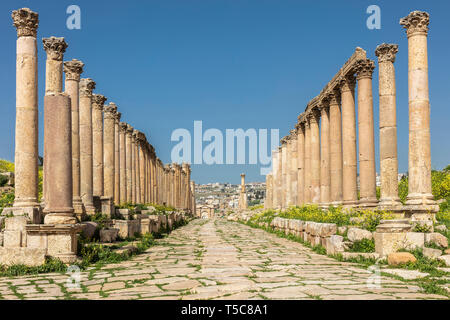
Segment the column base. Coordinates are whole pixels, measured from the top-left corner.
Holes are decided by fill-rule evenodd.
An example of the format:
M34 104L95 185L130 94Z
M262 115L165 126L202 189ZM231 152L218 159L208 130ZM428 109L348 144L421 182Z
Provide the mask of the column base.
M60 213L47 213L45 216L44 220L44 224L51 224L49 225L58 224L76 224L77 222L77 218L75 217L73 213L68 213L64 214Z
M43 216L42 213L41 209L38 204L34 207L12 207L4 208L1 214L3 216L9 215L18 216L25 216L31 223L38 224L42 223Z
M84 212L84 208L81 197L74 197L73 200L73 204L74 212L78 217L78 215L82 215Z
M85 213L88 215L94 215L96 213L96 209L94 205L84 205Z
M359 205L359 201L357 200L344 200L342 204L344 205L342 206L346 208L350 208L357 207Z
M407 211L418 213L425 213L430 212L434 213L439 211L439 206L434 199L433 194L426 194L416 193L414 194L408 194L405 206Z
M340 201L333 201L328 204L330 206L337 207L343 205L343 202L339 200Z
M377 207L378 203L378 202L377 198L362 198L364 199L360 199L358 203L358 207L363 208L373 208Z

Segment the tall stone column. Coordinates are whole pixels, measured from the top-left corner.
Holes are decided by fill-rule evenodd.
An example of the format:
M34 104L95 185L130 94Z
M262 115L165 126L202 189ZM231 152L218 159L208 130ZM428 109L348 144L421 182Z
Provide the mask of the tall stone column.
M139 142L140 136L139 138L140 133L138 130L134 130L133 134L134 146L134 178L135 202L136 203L142 203L140 196L140 168L139 157Z
M272 184L273 178L272 174L267 174L266 177L266 190L264 208L267 209L272 209L273 207L273 193Z
M284 190L285 194L285 200L284 207L288 208L292 203L291 194L291 189L292 185L291 180L291 159L290 159L292 152L292 147L291 149L292 144L290 135L289 135L285 137L285 146L284 150L285 154L285 160L283 164L284 168L285 178Z
M132 126L128 124L127 126L126 135L126 142L125 140L126 149L125 153L126 157L126 196L127 202L135 203L133 201L133 190L132 192L133 186L133 168L132 170L133 164L133 147L132 136L133 130L134 130Z
M80 76L83 71L84 63L78 60L73 59L73 60L64 62L65 82L65 92L70 96L71 102L71 115L72 137L72 173L73 195L73 207L76 215L81 216L84 211L80 190L80 151L79 120L79 88Z
M401 19L400 23L406 30L408 41L408 77L409 99L409 159L408 164L409 180L409 189L406 204L410 206L413 211L438 211L438 207L435 202L431 191L431 162L430 139L430 111L428 81L428 70L427 39L429 20L429 15L427 12L413 11L406 17Z
M279 178L279 153L278 148L274 150L272 150L272 169L273 175L272 198L273 209L277 209L280 207L279 200L278 180Z
M104 104L107 98L100 94L93 94L92 99L92 120L93 142L93 195L98 197L102 197L104 193L104 179L103 146L103 112Z
M321 115L321 125L320 127L321 131L320 144L321 148L320 167L320 202L322 206L329 206L331 197L330 199L331 192L330 188L331 182L330 159L330 136L329 113L329 108L328 101L322 105L320 109Z
M115 169L114 178L114 203L115 205L119 205L121 201L120 200L120 165L120 129L119 125L121 117L121 113L120 112L116 112L114 116L115 124L115 148L114 165Z
M114 198L115 192L115 120L117 111L117 107L114 103L110 103L110 104L104 107L104 174L104 196L108 198Z
M36 36L38 25L38 14L27 8L12 11L13 23L17 30L16 84L16 115L15 138L15 198L13 206L17 210L21 210L18 208L28 208L34 216L39 208L38 197L38 96L37 89L38 85L37 66L37 51Z
M139 146L139 175L140 195L139 195L141 204L142 203L148 203L148 200L146 192L147 186L146 180L147 170L147 160L145 146L145 138L144 134L141 133L138 138Z
M311 199L312 203L320 203L320 146L319 127L320 115L318 110L313 109L310 115L311 139Z
M191 180L191 186L192 202L192 212L194 216L196 213L196 209L195 192L195 182Z
M63 79L63 56L65 51L68 45L63 38L51 37L49 38L43 38L43 47L47 54L46 65L46 81L45 85L46 87L45 94L48 95L48 94L61 93L62 91ZM46 163L44 161L43 168L43 196L41 200L45 207L45 203L47 188L47 174L49 170ZM44 134L44 145L46 144ZM44 148L44 159L46 150Z
M71 141L71 112L70 97L64 93L52 93L48 92L44 99L44 115L45 153L44 163L47 163L47 183L46 206L44 210L46 214L44 221L45 224L76 224L76 219L72 205L72 154L71 150L72 146Z
M127 150L126 143L127 137L126 139L128 124L121 121L119 125L120 133L120 146L119 144L120 152L120 168L119 166L120 174L120 204L126 203L128 198L127 195L127 155L126 157Z
M92 116L92 92L95 88L95 82L89 78L81 79L80 84L79 98L80 134L80 185L81 195L86 214L95 214L95 209L93 201L93 145Z
M297 205L301 206L305 204L305 127L303 122L297 123L297 143L298 163L297 161L298 167L297 190Z
M397 206L401 205L398 195L398 169L397 146L396 109L396 97L395 74L394 64L395 56L398 51L398 45L394 44L381 44L376 48L375 53L378 58L379 70L379 106L380 118L379 122L380 130L380 176L381 180L380 195L380 206L388 209Z
M281 142L281 169L280 171L281 175L280 187L281 207L283 209L287 207L286 197L287 185L287 141L285 136L280 142Z
M291 130L290 133L291 152L288 161L290 161L289 167L290 169L290 194L291 194L290 198L291 202L288 204L294 206L297 204L297 194L298 172L298 166L297 161L298 163L297 144L297 135L296 130Z
M335 91L329 95L329 106L330 128L330 196L331 204L335 206L342 204L343 190L343 180L342 143L341 110L339 103L339 93Z
M305 204L310 204L311 202L311 137L310 122L308 117L306 117L305 122L305 157L304 155L305 163L305 170L304 177L305 181L304 196Z
M239 176L241 176L240 194L239 201L239 209L244 210L248 208L246 191L245 184L245 174L243 173Z
M372 75L374 68L374 62L368 59L358 61L356 68L358 85L358 109L359 147L360 189L360 198L359 205L363 207L372 207L377 205L376 190L375 148L374 145L374 131L373 108L372 83Z
M340 84L341 101L342 105L342 135L343 179L343 204L347 207L351 207L358 204L357 185L357 158L356 135L356 123L355 100L355 78L353 74L345 76L341 79Z

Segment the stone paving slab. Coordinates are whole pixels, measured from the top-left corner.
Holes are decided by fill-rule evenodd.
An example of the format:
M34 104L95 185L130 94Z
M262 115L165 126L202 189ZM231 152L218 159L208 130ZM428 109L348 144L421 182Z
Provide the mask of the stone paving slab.
M109 264L99 269L91 268L81 273L81 287L72 289L66 287L68 275L55 273L9 278L0 278L0 299L105 299L109 300L130 299L160 300L165 299L193 300L198 299L229 299L246 300L269 299L335 299L344 300L407 299L449 299L444 296L423 293L420 287L413 284L385 276L380 276L380 287L374 287L366 282L374 274L354 263L340 262L326 256L318 254L299 243L287 240L259 229L254 229L238 223L221 220L196 220L185 226L175 230L166 238L157 240L157 245L150 248L144 253L129 260L115 264Z

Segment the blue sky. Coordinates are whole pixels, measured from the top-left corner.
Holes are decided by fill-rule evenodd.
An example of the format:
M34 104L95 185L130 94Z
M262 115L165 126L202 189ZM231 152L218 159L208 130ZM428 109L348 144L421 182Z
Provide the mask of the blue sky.
M122 1L46 0L40 1L2 0L0 4L0 35L2 46L0 53L0 107L2 118L0 129L0 158L14 159L15 93L15 50L16 32L10 16L12 10L27 6L40 14L40 23L38 31L39 77L40 148L42 155L43 119L43 100L45 80L45 53L42 47L41 37L64 36L69 45L64 60L76 58L86 63L84 77L92 77L97 83L96 92L103 94L118 105L123 115L122 119L145 133L164 162L170 162L171 149L176 143L170 140L172 130L183 128L193 131L194 120L203 120L203 129L216 128L225 133L225 129L247 128L280 128L280 137L287 134L310 99L316 96L358 46L366 50L368 57L376 61L374 50L382 42L400 44L396 65L399 172L407 172L408 138L407 37L398 20L414 10L424 10L430 13L429 52L429 74L431 110L431 147L433 168L440 169L450 162L449 124L450 114L450 65L448 58L450 49L448 16L450 1L362 1L218 0L134 0ZM239 183L239 173L246 172L248 181L263 181L258 165L193 165L192 179L199 183L220 182ZM81 30L66 29L66 9L71 3L81 7ZM381 30L370 30L366 27L367 7L373 3L381 7ZM376 67L373 80L377 172L379 167L378 146L378 75Z

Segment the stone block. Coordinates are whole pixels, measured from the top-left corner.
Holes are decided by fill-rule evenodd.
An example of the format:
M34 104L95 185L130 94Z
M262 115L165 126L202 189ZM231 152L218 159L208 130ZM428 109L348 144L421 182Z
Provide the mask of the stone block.
M15 217L20 216L25 216L29 222L36 224L43 223L43 217L41 213L41 209L38 207L7 207L9 208L4 208L1 214L1 215L5 216L9 216L11 215Z
M94 237L96 229L97 229L98 225L98 223L92 221L88 221L86 222L82 222L81 224L83 227L82 232L83 236L87 238L87 239L91 239Z
M10 248L8 247L14 248L23 246L22 245L22 231L10 230L4 230L3 233L3 238L4 236L3 242L3 246Z
M394 252L389 254L387 260L389 265L396 265L405 264L409 262L416 262L417 260L411 253L407 252Z
M380 258L380 255L377 253L368 253L350 252L342 252L342 255L344 259L348 259L362 257L362 258L371 259L376 259Z
M46 249L40 248L29 248L25 247L13 248L0 247L0 265L12 265L21 264L29 266L39 266L45 263Z
M447 265L445 266L450 266L450 254L446 254L448 255L443 255L437 258L440 260L442 261Z
M387 256L391 253L396 252L401 249L410 249L419 248L424 246L424 233L406 232L384 233L374 232L375 246L375 251L383 257Z
M418 248L423 248L425 243L425 235L424 233L416 232L407 232L406 235L404 248L408 250L412 250Z
M431 259L435 259L442 255L442 251L438 249L436 249L424 247L423 250L423 255Z
M447 248L448 246L448 240L446 237L439 233L425 233L425 242L428 243L430 242L435 244L443 248Z
M353 242L356 241L360 241L364 239L372 239L372 234L370 231L354 227L350 227L348 230L347 235L348 239Z
M107 197L102 197L100 198L101 208L101 212L105 214L110 217L115 213L115 208L113 200L113 198Z
M328 237L332 235L336 234L337 230L337 225L332 223L322 223L321 226L321 237Z
M143 234L151 233L151 226L150 219L148 218L144 219L141 219L140 222L140 233Z
M28 220L26 216L12 216L14 217L9 217L5 219L5 230L14 231L24 231L26 226L28 222Z
M112 228L110 229L101 229L100 232L100 241L110 243L116 241L119 231L120 230L116 228Z
M326 238L326 243L325 247L327 251L327 254L336 254L344 252L343 241L343 237L338 235L331 235L330 237Z
M119 230L119 236L124 239L131 237L134 237L136 233L140 233L140 220L113 220L114 224L114 228L120 229Z

